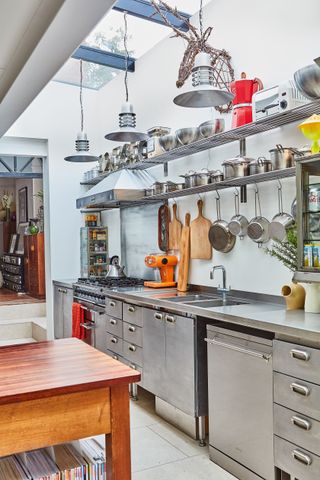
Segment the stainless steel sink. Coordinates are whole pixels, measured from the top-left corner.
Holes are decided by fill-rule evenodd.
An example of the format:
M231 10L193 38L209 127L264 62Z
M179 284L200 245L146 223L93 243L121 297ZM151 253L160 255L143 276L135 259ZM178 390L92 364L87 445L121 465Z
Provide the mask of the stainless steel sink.
M228 306L246 304L247 302L242 300L234 299L228 299L224 302L222 298L216 298L218 299L214 299L205 301L195 301L183 302L186 304L193 306L204 308L208 308L224 306Z
M190 295L171 297L165 298L165 300L167 300L171 302L184 303L194 302L201 301L219 299L219 297L211 295L199 294L192 294L194 295Z

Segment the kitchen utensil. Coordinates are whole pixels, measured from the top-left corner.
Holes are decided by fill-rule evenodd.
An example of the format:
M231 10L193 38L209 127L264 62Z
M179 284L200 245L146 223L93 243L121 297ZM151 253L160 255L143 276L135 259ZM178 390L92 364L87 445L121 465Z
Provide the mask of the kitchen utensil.
M259 248L265 243L268 242L270 238L269 235L269 228L270 222L266 218L262 216L261 211L261 207L259 193L258 189L256 187L255 194L255 216L249 223L247 230L247 234L254 242L258 243Z
M109 277L116 278L125 278L126 276L124 272L125 266L121 267L119 263L119 256L112 256L110 260L110 264L108 268L108 273L107 271L106 277L111 278Z
M155 268L159 269L160 273L160 281L148 281L144 282L145 287L157 288L161 288L174 287L178 284L174 280L174 269L178 262L178 258L173 255L158 255L150 254L145 257L145 265L150 268Z
M151 188L147 189L145 189L145 196L148 197L152 196L153 194L153 189Z
M207 185L211 183L211 177L212 179L211 172L206 168L204 168L197 172L196 173L196 185L198 186L203 185Z
M177 147L178 145L178 140L176 136L176 134L169 134L159 137L159 143L162 149L166 152L171 150Z
M200 131L198 127L190 127L188 128L183 128L176 131L176 135L178 140L181 145L187 145L199 139Z
M239 205L240 205L238 192L236 192L234 196L235 208L235 214L231 219L228 226L231 233L236 236L240 236L238 237L242 240L247 233L248 222L247 218L239 213Z
M185 179L185 188L192 188L196 186L197 186L197 175L195 171L194 170L190 170L185 174L179 176Z
M210 260L212 257L212 248L208 238L209 231L212 224L210 220L206 219L203 215L203 202L200 198L197 203L198 207L198 217L191 222L190 231L191 255L191 259L203 259Z
M224 171L224 179L241 177L249 175L249 165L253 160L252 158L248 158L240 155L236 157L231 159L225 160L222 164Z
M175 183L171 181L166 181L168 182L163 182L161 185L161 193L168 193L176 190L176 185Z
M311 64L298 70L294 74L294 80L297 87L302 94L309 99L313 100L320 97L320 67L316 64Z
M320 152L320 148L318 142L320 138L320 115L314 114L299 125L298 126L304 136L313 142L311 148L311 153L316 154ZM317 67L319 70L320 71L320 67Z
M153 195L157 195L162 193L162 183L160 182L156 182L154 183L153 183L151 187L152 193Z
M187 213L185 217L185 223L182 229L180 243L180 255L179 268L178 279L177 290L181 292L186 292L188 287L189 261L190 263L190 213Z
M207 121L203 123L199 126L200 136L204 138L207 138L219 133L223 132L225 127L225 123L224 119L220 118L218 118L213 120Z
M160 138L165 135L170 134L171 129L167 127L156 126L151 128L147 131L149 137L147 141L147 154L148 158L152 158L162 154L163 152L163 148L160 143Z
M180 191L184 189L185 189L185 183L183 182L178 182L180 183L176 183L176 190L180 190Z
M286 238L286 230L293 225L294 221L293 216L288 213L283 213L283 206L282 189L281 184L278 188L278 201L279 213L274 216L269 226L269 234L270 238L277 240L282 241Z
M285 169L294 166L295 159L295 155L300 157L301 155L297 149L290 147L284 147L280 144L276 144L276 148L269 150L271 160L272 164L273 170Z
M217 219L211 226L208 234L209 240L211 244L214 249L221 252L226 253L230 252L233 248L235 244L236 240L236 236L231 233L228 226L227 222L221 219L220 202L220 198L219 195L216 199Z
M224 180L224 176L221 170L214 170L216 171L211 171L211 183L217 183Z
M177 215L177 205L175 202L172 207L173 213L171 220L169 224L169 250L179 250L180 239L181 235L182 227L182 223L178 220Z
M271 171L272 169L272 162L264 157L258 157L258 159L252 160L249 165L249 174L252 175L259 174Z
M257 78L251 79L246 79L246 73L242 71L241 75L241 79L231 82L230 87L232 92L235 96L232 102L233 103L232 122L232 128L236 128L238 127L252 122L252 98L253 94L259 90L263 90L263 85L261 80Z
M165 204L161 206L160 207L158 211L158 245L160 250L164 252L168 252L169 236L169 230L170 214L169 207Z

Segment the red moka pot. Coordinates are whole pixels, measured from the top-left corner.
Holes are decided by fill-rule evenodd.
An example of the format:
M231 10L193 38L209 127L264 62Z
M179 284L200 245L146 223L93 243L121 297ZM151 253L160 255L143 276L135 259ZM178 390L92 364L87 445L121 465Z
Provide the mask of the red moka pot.
M246 78L246 73L242 71L241 75L241 79L235 81L230 84L231 91L235 96L232 102L233 104L233 109L232 128L236 128L242 125L252 122L252 98L253 94L259 90L263 89L263 85L261 80L259 78L249 79Z

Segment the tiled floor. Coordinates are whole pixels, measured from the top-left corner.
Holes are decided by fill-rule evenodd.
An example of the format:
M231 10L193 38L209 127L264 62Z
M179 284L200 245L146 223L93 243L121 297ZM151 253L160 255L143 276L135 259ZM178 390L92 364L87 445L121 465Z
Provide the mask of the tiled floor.
M234 476L229 474L209 460L208 447L200 447L198 443L156 415L154 408L153 396L139 389L139 401L130 401L131 415L131 426L132 464L133 480L236 480Z

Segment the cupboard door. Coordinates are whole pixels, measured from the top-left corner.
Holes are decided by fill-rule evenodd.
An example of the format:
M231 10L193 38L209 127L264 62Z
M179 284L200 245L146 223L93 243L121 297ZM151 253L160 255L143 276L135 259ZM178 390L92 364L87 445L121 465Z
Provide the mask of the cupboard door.
M60 339L64 337L64 310L63 306L64 302L64 295L62 292L62 287L55 285L54 288L54 304L53 308L54 312L54 335L56 339Z
M195 371L194 320L190 318L168 314L165 314L166 359L166 369L167 400L170 404L188 414L194 416L196 411L195 400Z
M144 308L143 313L143 366L144 378L143 385L145 389L166 401L166 383L167 381L165 373L165 315L164 313Z

